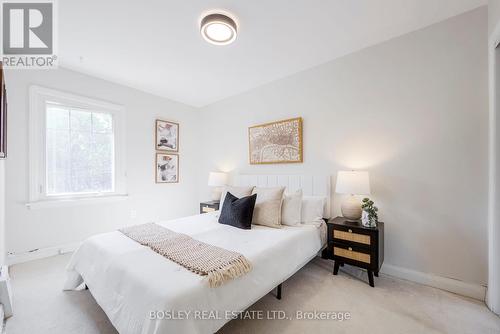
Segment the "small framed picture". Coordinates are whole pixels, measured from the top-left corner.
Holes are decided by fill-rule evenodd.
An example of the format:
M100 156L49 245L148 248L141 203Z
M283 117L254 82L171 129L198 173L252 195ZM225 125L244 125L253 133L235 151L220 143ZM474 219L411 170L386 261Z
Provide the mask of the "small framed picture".
M177 123L157 119L155 123L156 132L155 139L155 150L161 151L178 152L179 148L179 124Z
M179 156L176 154L156 153L156 183L175 183L179 182Z

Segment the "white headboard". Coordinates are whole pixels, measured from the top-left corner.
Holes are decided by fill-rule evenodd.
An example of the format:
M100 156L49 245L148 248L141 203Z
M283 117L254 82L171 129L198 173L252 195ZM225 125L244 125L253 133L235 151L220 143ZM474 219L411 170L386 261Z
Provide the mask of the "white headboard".
M233 185L240 186L276 187L286 187L286 192L292 192L301 188L304 196L322 196L326 197L325 219L330 217L331 191L330 176L325 175L321 176L295 175L246 175L235 175Z

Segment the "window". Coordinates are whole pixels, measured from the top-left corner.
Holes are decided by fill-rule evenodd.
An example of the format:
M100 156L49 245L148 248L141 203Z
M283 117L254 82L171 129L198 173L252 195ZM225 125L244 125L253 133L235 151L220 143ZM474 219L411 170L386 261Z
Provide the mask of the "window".
M53 196L70 194L107 193L114 191L114 151L113 118L111 114L103 112L94 112L87 110L74 108L48 102L46 106L46 171L47 187L46 192L48 196Z
M30 202L64 199L74 199L98 197L121 194L125 193L125 185L123 127L124 110L120 106L39 87L32 87L30 94Z

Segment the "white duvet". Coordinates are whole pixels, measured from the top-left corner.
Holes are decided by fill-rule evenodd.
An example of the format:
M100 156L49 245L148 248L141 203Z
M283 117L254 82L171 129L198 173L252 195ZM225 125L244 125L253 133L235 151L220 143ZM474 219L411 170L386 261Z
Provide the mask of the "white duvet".
M289 277L314 257L324 245L325 224L307 224L279 229L253 225L251 230L243 230L217 223L217 212L159 223L172 230L189 235L198 240L243 254L254 265L251 272L216 288L210 288L205 278L189 271L123 235L118 231L97 235L86 240L74 254L68 266L68 275L65 289L75 289L84 282L117 330L123 334L142 333L149 334L184 333L214 333L230 320L226 316L232 312L243 311ZM167 320L154 317L173 316L184 319Z

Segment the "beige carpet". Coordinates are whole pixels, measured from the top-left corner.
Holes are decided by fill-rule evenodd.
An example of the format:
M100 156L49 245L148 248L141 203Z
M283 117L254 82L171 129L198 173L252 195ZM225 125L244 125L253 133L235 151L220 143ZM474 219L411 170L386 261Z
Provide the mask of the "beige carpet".
M348 269L337 276L332 276L332 262L317 258L284 283L283 298L280 302L270 293L250 308L254 310L284 310L287 316L294 316L296 311L349 311L352 319L340 322L329 320L233 320L221 329L220 333L346 333L496 333L500 333L500 319L488 310L482 302L463 297L432 288L388 277L375 278L376 288L371 288L365 283L365 275L358 270ZM88 291L63 292L61 288L65 279L64 268L69 259L69 254L17 265L11 267L12 286L14 293L14 316L7 321L7 334L66 334L117 333Z

